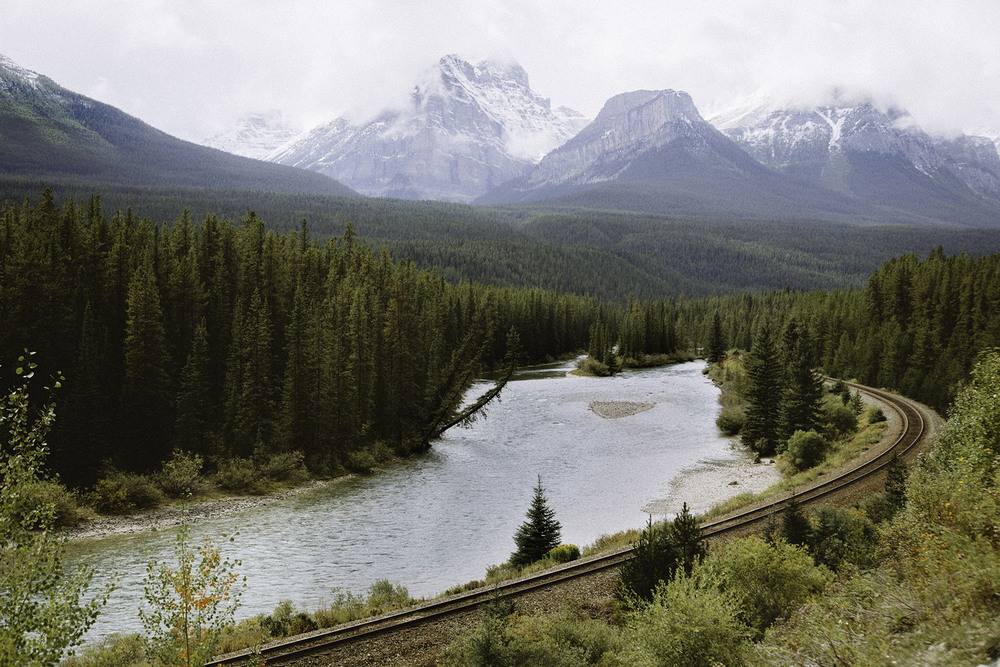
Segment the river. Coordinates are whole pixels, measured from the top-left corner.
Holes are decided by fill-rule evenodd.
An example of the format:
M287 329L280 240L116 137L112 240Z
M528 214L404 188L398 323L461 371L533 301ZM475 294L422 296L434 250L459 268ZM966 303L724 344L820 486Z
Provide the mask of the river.
M603 534L645 525L649 508L663 509L673 481L701 463L735 461L743 456L715 429L718 390L702 373L703 361L627 372L609 379L568 376L572 363L520 371L486 415L467 427L451 429L427 454L397 463L372 476L352 478L243 512L196 523L192 537L231 535L234 541L222 541L223 555L243 561L238 571L246 576L248 585L237 617L272 611L277 603L288 598L301 608L315 608L332 599L332 589L362 594L376 578L404 585L414 597L433 596L456 584L485 577L485 567L506 561L514 547L512 536L525 517L539 474L551 508L562 525L563 542L585 546ZM112 632L140 631L137 615L147 560L170 558L174 532L166 530L70 543L68 563L87 561L96 567L95 587L117 575L118 587L87 638L91 642ZM622 401L655 405L650 409L625 418L604 419L589 408L591 402Z

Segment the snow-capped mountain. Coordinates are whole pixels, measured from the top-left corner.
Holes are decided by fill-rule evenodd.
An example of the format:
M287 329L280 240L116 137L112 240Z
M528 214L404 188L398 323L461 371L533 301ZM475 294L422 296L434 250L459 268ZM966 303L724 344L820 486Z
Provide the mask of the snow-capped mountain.
M702 117L687 93L671 90L626 92L610 99L592 123L567 142L547 155L527 177L500 186L477 201L486 204L547 200L555 204L693 215L798 215L822 212L831 218L863 214L842 196L795 181L761 165Z
M882 108L870 99L847 100L841 96L830 104L814 106L785 106L761 100L714 116L710 120L759 162L786 173L803 176L830 189L852 194L877 204L924 210L928 201L935 199L941 201L984 197L1000 200L1000 160L995 145L987 139L966 136L945 140L929 136L906 111L894 108Z
M204 145L234 154L261 160L300 134L304 129L288 121L280 110L273 110L249 115L240 120L237 125L227 131L202 141Z
M542 156L574 135L586 122L580 114L563 107L552 109L549 101L531 91L526 73L520 66L485 62L473 65L453 55L444 57L413 90L407 107L385 110L373 119L358 124L341 117L314 129L270 154L267 159L280 163L315 170L342 181L362 193L377 196L469 202L499 183L524 175Z
M703 120L688 94L671 90L657 91L638 91L620 94L610 99L592 123L570 140L544 157L521 186L530 189L546 185L569 185L582 186L610 181L620 177L636 155L673 144L683 144L692 151L705 154L719 134L713 127Z

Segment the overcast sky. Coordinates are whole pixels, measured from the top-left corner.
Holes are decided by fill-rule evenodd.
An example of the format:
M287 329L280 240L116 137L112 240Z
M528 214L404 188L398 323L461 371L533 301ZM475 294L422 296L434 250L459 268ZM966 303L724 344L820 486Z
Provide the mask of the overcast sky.
M526 70L536 93L594 117L609 96L630 90L672 88L689 92L704 115L765 86L806 100L837 84L907 108L926 129L937 132L1000 130L1000 2L996 0L526 0L67 0L63 2L3 0L0 10L0 53L72 90L116 106L171 134L196 142L229 128L242 114L278 108L308 127L348 111L372 111L409 90L420 73L450 52L475 62L487 58L518 61Z

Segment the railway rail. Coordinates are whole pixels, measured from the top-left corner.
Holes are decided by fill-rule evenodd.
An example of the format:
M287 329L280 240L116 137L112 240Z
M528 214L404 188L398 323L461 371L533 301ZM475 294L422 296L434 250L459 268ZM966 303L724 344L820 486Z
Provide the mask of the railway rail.
M502 583L494 588L484 588L433 601L385 615L310 633L267 645L254 653L247 651L218 657L205 664L216 667L252 664L262 659L269 665L289 664L336 650L354 642L371 639L474 610L502 596L515 597L554 587L569 581L609 571L631 558L631 548L585 558L536 574ZM793 498L803 506L847 496L863 483L869 488L885 471L894 456L912 457L917 447L926 441L935 424L935 418L928 409L910 400L884 391L848 383L852 387L888 405L897 415L901 425L899 437L888 446L857 462L851 469L822 480L809 487L701 525L703 534L709 541L755 530L772 515L783 510Z

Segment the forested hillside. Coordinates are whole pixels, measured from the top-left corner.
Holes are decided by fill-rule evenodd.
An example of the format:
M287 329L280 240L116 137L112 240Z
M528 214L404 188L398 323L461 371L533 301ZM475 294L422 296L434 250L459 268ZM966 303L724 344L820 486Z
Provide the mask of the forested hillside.
M1000 251L1000 234L992 230L890 226L860 226L813 220L718 219L570 209L486 208L444 203L184 188L113 187L101 188L101 203L108 212L128 207L157 224L173 222L185 207L196 222L211 214L239 221L251 209L266 221L269 229L282 232L298 229L305 218L319 241L341 234L347 222L353 222L360 238L373 248L388 248L397 259L411 259L421 268L434 268L449 281L469 280L498 286L535 287L620 302L629 298L656 299L781 289L808 290L863 286L871 273L890 257L916 252L923 254L940 244L948 254L967 252L974 255ZM0 200L15 203L36 199L47 185L39 181L0 179ZM86 203L95 192L92 185L59 183L58 196Z
M284 235L268 230L264 220L251 211L238 223L210 216L196 224L186 212L163 228L126 210L106 216L97 197L84 204L58 204L47 192L39 203L4 208L0 232L0 359L15 360L26 348L37 353L39 376L65 375L65 388L58 394L58 425L52 437L54 470L70 483L90 483L105 462L126 470L147 471L159 465L175 447L214 460L273 452L301 451L313 471L339 470L354 453L377 446L403 453L424 447L435 428L457 407L475 374L501 363L508 352L508 331L520 334L519 359L527 363L585 347L596 309L593 300L531 289L509 289L447 284L439 275L374 252L359 243L350 227L339 237L320 243L306 225Z
M681 309L684 316L700 323L700 341L708 346L712 317L718 312L723 340L728 347L750 350L754 340L765 335L777 340L792 320L810 341L813 364L832 376L855 379L867 385L891 388L943 411L950 403L981 352L1000 346L1000 254L974 258L964 255L946 255L939 247L922 259L913 253L889 260L870 276L865 289L798 293L787 291L758 294L733 295L686 303Z

